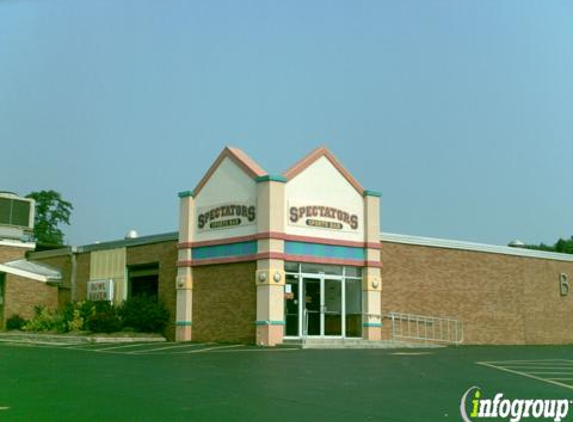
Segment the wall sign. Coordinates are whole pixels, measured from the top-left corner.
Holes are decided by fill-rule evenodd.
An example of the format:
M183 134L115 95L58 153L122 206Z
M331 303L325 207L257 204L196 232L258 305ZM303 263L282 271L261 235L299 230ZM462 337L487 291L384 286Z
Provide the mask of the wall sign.
M246 225L255 224L256 220L256 206L251 203L234 203L230 204L226 204L209 207L198 208L197 227L199 231L206 231L218 229L223 229Z
M290 202L288 213L289 224L299 226L322 229L354 231L359 228L359 219L358 214L351 211L324 205L300 205Z
M112 279L107 279L105 280L98 280L88 281L87 286L87 296L88 300L93 301L112 301L114 294L114 283Z

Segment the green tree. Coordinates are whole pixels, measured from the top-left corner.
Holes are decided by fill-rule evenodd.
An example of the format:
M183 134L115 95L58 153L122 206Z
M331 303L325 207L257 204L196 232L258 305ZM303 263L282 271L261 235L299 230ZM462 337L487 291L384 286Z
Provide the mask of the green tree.
M533 249L546 251L557 252L562 253L573 254L573 235L571 238L567 239L560 238L554 245L547 245L543 243L536 245L526 245L525 247L529 249Z
M564 253L573 254L573 236L569 239L564 239L560 238L556 243L555 246L555 250L558 252Z
M64 245L64 235L58 226L61 224L69 225L71 213L73 207L71 203L63 199L60 193L53 190L32 192L25 197L36 200L35 213L35 219L34 236L39 243L51 245Z

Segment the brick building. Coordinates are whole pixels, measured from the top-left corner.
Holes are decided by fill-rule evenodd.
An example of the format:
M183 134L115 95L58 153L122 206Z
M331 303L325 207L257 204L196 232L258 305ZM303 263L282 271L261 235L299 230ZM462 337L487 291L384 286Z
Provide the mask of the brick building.
M61 285L60 281L61 275L58 269L49 267L26 259L26 254L35 249L35 243L29 240L29 235L33 227L34 215L34 201L9 192L0 192L0 328L4 327L7 319L14 314L27 319L34 316L34 307L38 305L53 309L58 307Z
M501 246L380 233L380 193L364 189L326 148L318 148L281 175L269 174L240 150L226 147L193 190L180 193L179 231L147 237L130 237L117 241L27 254L34 267L26 267L53 279L45 286L57 285L55 298L37 286L37 298L23 288L14 301L28 307L30 297L57 305L99 294L117 303L137 294L154 294L166 304L173 317L167 336L174 340L226 341L276 345L288 339L317 338L379 340L393 337L434 338L466 344L548 344L573 342L573 298L569 293L569 279L573 274L573 256Z

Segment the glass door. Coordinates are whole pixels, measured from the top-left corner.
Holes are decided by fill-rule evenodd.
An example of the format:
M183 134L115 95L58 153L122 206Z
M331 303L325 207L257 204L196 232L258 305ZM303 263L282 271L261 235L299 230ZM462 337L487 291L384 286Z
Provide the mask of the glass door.
M324 329L322 335L327 336L342 336L342 325L343 321L342 314L342 304L343 296L341 280L329 279L322 279L323 289L323 311L322 316Z
M323 331L322 304L322 293L321 295L322 286L321 279L305 278L304 281L304 315L305 317L303 322L306 335L311 336L321 336Z
M316 264L285 262L286 279L285 292L285 338L299 338L307 336L345 338L351 337L362 338L362 269L357 267L346 267Z
M342 336L344 320L343 317L343 286L340 279L328 278L322 276L319 278L303 278L303 332L308 336L334 336L338 337Z
M285 283L285 303L284 307L285 313L285 336L290 337L299 337L299 327L300 323L299 318L299 285L297 277L292 275L287 275Z

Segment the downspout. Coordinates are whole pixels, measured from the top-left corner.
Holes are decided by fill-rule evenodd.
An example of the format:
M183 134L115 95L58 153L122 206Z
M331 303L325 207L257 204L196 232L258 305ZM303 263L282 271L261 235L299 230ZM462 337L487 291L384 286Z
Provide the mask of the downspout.
M77 252L77 248L72 246L70 249L71 267L71 301L75 301L77 300L76 295L77 287L76 289L77 269L77 261L76 256Z

